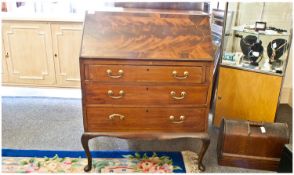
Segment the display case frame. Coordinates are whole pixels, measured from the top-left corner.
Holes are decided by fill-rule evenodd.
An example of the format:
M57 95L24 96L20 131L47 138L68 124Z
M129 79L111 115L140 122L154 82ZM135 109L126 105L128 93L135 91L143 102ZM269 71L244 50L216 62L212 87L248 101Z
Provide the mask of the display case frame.
M260 30L255 31L255 22L248 25L251 29L244 30L244 25L242 29L236 22L231 25L236 25L237 27L233 26L229 27L225 26L223 31L221 48L221 52L219 68L220 72L217 78L217 89L215 95L215 102L213 108L213 125L218 127L222 118L228 119L245 120L260 122L275 122L276 118L276 113L279 103L280 105L281 92L290 55L290 51L292 42L292 27L288 29L286 32L278 26L274 26L276 30L280 30L280 33L276 32L269 32L269 30ZM240 48L234 48L231 50L240 51L243 57L244 55L239 45L241 37L237 35L247 36L248 34L254 36L258 39L263 38L269 38L263 48L263 61L258 61L259 65L253 65L248 62L246 66L242 65L233 64L235 60L231 62L223 58L228 55L228 42L232 42L232 38L236 37L234 42L239 44L237 46L231 43L230 47L236 46ZM282 55L283 64L279 68L281 69L265 69L264 65L269 60L267 48L269 42L281 37L284 37L287 41L287 49ZM225 13L226 16L230 10L230 3L227 3ZM266 23L267 27L273 27L271 23ZM281 47L280 43L277 43L276 48ZM267 66L272 66L268 62ZM279 72L274 72L277 70L282 70ZM231 31L227 31L228 27ZM254 21L261 21L257 19Z

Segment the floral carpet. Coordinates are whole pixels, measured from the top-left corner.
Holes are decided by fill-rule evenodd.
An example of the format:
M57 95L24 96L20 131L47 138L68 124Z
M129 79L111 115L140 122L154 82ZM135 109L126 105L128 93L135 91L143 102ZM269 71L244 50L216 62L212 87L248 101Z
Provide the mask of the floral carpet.
M192 173L199 172L197 165L197 154L189 151L179 152L121 152L118 151L114 152L96 152L96 154L92 152L93 160L92 168L91 172L96 173L132 173L130 172L141 173ZM2 150L2 172L5 173L83 173L85 165L87 165L87 160L84 155L78 155L84 153L81 151L74 154L66 153L58 151L56 152L52 151L48 154L41 151L35 153L32 151L22 150L30 153L28 154L24 153L12 152L11 154L4 150ZM56 153L53 157L53 153ZM48 157L43 155L49 155ZM31 156L35 154L36 156ZM65 157L70 156L72 157Z

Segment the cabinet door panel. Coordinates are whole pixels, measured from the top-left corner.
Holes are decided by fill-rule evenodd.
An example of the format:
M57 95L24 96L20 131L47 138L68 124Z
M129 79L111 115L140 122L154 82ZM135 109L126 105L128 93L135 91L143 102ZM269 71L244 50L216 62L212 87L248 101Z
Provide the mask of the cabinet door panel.
M2 83L7 83L8 81L8 73L6 59L6 54L3 42L3 39L2 41L2 68L1 72L2 78Z
M7 67L9 74L9 83L16 84L44 85L51 85L55 83L54 64L52 50L50 25L45 23L19 22L4 22L3 25L3 36L5 52L7 55L6 59L7 63Z
M218 86L217 92L215 114L213 122L214 126L219 126L222 118L230 119L258 121L269 122L274 122L278 102L282 79L282 77L278 76L271 75L247 71L224 67L220 67L219 81Z
M82 24L78 23L73 24L71 23L67 23L63 24L52 24L51 26L52 32L52 36L54 53L56 69L57 86L74 87L80 87L79 59L79 55L81 42L82 32Z

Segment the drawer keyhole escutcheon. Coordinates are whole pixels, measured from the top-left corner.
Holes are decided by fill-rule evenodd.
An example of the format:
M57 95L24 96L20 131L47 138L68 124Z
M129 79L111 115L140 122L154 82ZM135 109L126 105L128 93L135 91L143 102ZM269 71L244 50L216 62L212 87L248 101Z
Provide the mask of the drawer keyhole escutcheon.
M183 123L185 119L185 116L181 115L179 118L179 120L176 120L174 116L171 115L169 118L171 121L171 122L176 124Z
M108 90L107 95L108 93L108 96L114 99L118 99L123 97L125 94L126 93L122 90L119 91L119 96L114 96L114 92L112 90Z
M185 91L182 91L180 95L181 96L176 96L176 92L175 91L171 91L170 93L172 97L173 98L177 100L184 99L187 94Z
M109 114L109 119L112 120L116 119L115 118L115 117L119 117L120 120L124 120L125 116L120 114L111 114L110 116Z
M117 79L117 78L121 78L124 74L124 71L120 69L119 71L118 69L117 75L112 75L112 70L108 69L107 68L106 72L109 77Z
M183 75L185 76L179 76L177 71L173 70L175 71L172 71L172 74L174 78L179 79L187 79L189 75L189 72L188 71L184 71Z

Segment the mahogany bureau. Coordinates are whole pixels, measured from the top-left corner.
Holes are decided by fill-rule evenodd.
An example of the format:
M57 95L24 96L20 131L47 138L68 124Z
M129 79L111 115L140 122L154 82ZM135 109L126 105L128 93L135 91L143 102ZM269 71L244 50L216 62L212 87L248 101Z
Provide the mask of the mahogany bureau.
M204 171L202 160L210 142L207 130L210 101L213 64L212 44L210 35L209 16L205 13L194 11L172 11L124 9L119 10L87 12L85 17L80 61L83 113L84 133L81 140L88 159L88 164L84 171L90 171L92 166L92 159L88 144L89 139L100 136L119 137L117 138L158 139L195 138L201 139L202 145L199 155L199 169Z

